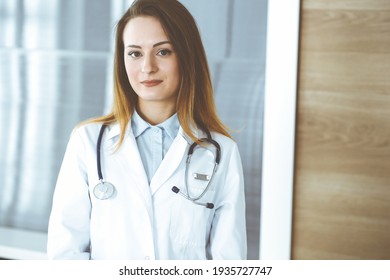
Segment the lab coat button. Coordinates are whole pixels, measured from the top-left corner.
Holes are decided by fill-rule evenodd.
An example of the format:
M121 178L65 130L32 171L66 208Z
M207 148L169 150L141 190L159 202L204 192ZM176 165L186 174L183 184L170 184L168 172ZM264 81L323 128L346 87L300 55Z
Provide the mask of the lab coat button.
M145 256L145 260L149 260L150 259L149 256Z

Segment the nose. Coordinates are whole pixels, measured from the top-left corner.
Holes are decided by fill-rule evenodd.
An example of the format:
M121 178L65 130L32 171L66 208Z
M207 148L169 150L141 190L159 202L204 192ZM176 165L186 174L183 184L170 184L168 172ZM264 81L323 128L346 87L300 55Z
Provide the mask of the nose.
M141 68L142 73L143 73L147 74L156 72L158 68L157 65L157 64L153 55L145 55L144 58Z

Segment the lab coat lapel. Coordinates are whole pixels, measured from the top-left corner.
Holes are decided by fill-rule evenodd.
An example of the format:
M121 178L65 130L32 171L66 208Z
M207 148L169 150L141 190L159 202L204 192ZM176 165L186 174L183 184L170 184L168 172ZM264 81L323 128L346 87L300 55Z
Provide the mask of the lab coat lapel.
M186 153L189 141L187 136L184 133L180 127L179 133L178 134L164 158L162 162L154 175L151 181L150 186L151 190L153 196L158 190L173 174L181 163L186 157Z
M129 176L128 182L129 186L128 187L137 189L141 194L145 200L147 206L151 206L151 195L150 190L148 186L148 180L144 169L135 138L129 125L123 142L121 146L118 151L114 152L112 155L115 159L116 165L120 166L119 170L125 171L119 175L123 176L123 180ZM116 148L116 144L120 136L116 134L119 133L119 128L115 126L111 128L108 134L108 141L112 142L110 150L112 151Z

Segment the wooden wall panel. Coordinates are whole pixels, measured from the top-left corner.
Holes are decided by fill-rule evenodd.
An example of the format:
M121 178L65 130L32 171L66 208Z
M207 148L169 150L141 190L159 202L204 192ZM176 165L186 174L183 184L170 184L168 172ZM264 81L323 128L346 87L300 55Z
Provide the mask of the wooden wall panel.
M386 0L341 0L337 1L315 0L302 0L299 82L297 112L296 163L294 189L294 206L292 252L292 259L390 259L390 1Z

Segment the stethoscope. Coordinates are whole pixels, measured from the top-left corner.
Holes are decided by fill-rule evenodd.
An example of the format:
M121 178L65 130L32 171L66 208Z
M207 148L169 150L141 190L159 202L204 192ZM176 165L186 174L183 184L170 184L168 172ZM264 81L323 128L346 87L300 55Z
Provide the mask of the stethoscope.
M209 209L214 209L214 203L204 203L199 201L205 194L208 190L211 182L215 174L220 161L221 153L221 149L219 143L211 138L211 134L207 130L207 138L202 138L198 140L199 144L196 142L192 143L188 151L187 156L185 171L185 175L184 186L186 190L186 193L184 193L176 186L172 187L173 192L182 196L195 204L204 206ZM215 148L214 159L214 163L213 170L211 175L207 175L198 173L193 173L193 177L198 180L207 181L207 185L203 190L200 195L193 197L190 195L188 187L188 172L192 156L195 150L199 146L203 146L203 144L212 144ZM115 193L115 188L113 184L104 180L101 168L101 144L104 131L107 125L103 124L100 130L97 142L97 170L98 174L99 182L93 189L93 193L96 198L100 200L105 200L111 198Z
M94 196L98 199L101 200L105 200L113 196L115 192L115 188L114 185L104 180L103 177L101 167L101 147L102 137L104 133L106 126L107 125L103 124L100 130L97 142L97 170L99 179L99 183L94 187L93 192Z

